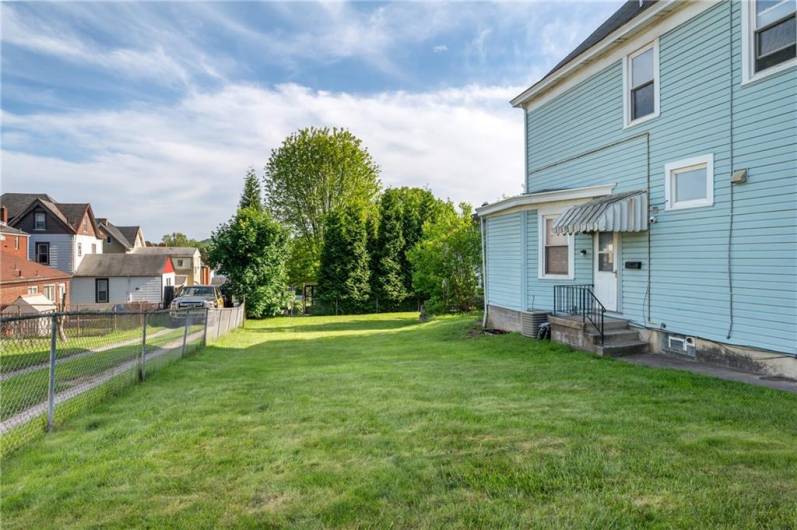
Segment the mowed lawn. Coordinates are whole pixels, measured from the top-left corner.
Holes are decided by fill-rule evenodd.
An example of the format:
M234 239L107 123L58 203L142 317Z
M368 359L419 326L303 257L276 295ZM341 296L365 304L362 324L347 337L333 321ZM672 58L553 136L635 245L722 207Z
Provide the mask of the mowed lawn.
M290 318L253 322L198 354L157 373L8 458L2 465L2 528L138 527L161 528L312 528L569 527L794 528L797 524L797 395L677 372L648 369L512 335L478 336L473 317L450 317L419 324L416 314L384 314L371 316Z

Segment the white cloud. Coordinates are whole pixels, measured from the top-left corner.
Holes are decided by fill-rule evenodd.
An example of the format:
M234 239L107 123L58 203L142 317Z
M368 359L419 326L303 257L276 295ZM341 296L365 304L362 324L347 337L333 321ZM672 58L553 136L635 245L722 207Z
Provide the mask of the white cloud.
M229 217L236 205L246 167L262 168L270 150L292 131L305 126L345 126L362 139L380 166L384 185L429 186L436 195L477 204L520 192L523 175L523 116L506 102L522 88L473 86L422 93L386 92L370 95L313 91L301 86L290 84L271 88L232 84L217 92L192 93L175 106L129 108L117 111L20 115L3 112L4 144L2 163L3 191L47 192L62 201L91 201L98 216L106 216L119 224L143 224L148 239L157 239L166 232L182 231L196 237L206 237L212 228ZM79 161L28 152L30 145L42 146L55 140L84 155Z
M442 53L448 51L448 47L445 45L435 45L433 48L433 52L436 53Z

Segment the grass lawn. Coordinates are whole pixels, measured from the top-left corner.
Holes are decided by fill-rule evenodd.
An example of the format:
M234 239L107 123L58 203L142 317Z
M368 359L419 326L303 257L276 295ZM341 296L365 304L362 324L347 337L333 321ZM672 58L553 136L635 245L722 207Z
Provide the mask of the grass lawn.
M150 380L78 417L2 462L2 528L137 527L163 528L276 527L465 528L528 527L697 527L794 528L797 523L797 395L687 374L635 366L512 335L473 336L473 317L451 317L420 324L414 314L386 314L357 317L288 318L254 322L199 353L152 375Z

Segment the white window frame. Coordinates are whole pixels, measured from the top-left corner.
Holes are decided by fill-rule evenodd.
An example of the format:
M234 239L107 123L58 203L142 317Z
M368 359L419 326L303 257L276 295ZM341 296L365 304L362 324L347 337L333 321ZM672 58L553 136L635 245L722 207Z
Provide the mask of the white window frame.
M756 0L743 0L741 3L741 29L742 33L741 37L742 45L742 85L752 83L797 65L797 57L758 72L755 71L755 40L754 36L755 28L755 15L756 11L755 4Z
M562 212L538 211L538 279L573 280L574 278L575 244L574 235L567 235L568 255L568 274L547 274L545 271L545 258L546 236L545 223L546 219L554 219L560 216Z
M637 125L658 117L660 112L660 84L659 51L659 38L656 39L631 53L623 57L623 108L624 128ZM635 120L631 120L631 100L630 96L631 86L631 59L649 50L653 48L654 104L654 112Z
M665 164L665 210L675 210L713 206L714 200L714 155L712 153ZM703 165L706 167L706 198L688 201L673 202L672 198L674 197L673 189L674 183L673 174L678 171L688 169Z
M38 294L38 286L29 286L27 289L27 294L30 295Z

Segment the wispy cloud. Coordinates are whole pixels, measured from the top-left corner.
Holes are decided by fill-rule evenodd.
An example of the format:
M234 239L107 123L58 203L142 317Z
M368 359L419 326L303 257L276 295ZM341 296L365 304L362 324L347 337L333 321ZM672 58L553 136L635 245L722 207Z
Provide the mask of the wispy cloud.
M474 86L421 93L387 92L364 96L345 93L321 92L290 84L268 89L236 84L216 92L191 94L176 106L93 113L3 115L6 127L2 164L5 191L45 191L64 201L92 201L98 214L114 218L117 223L143 223L150 239L176 229L203 238L234 209L243 175L248 166L263 167L269 149L276 147L286 135L301 126L345 126L361 137L382 168L385 184L428 186L438 195L476 203L519 192L522 179L522 118L505 102L521 88ZM31 152L26 146L64 141L85 151L85 158L73 161ZM114 190L110 193L95 193L91 190Z

